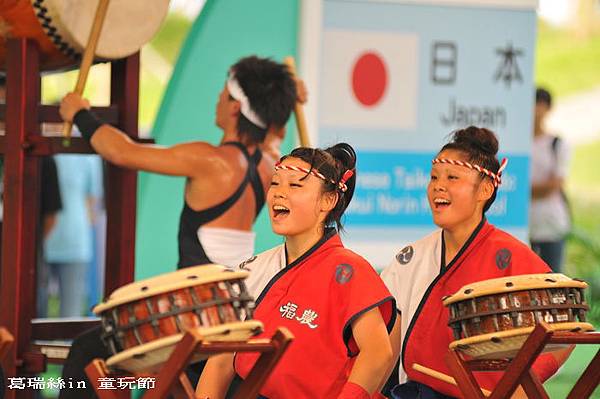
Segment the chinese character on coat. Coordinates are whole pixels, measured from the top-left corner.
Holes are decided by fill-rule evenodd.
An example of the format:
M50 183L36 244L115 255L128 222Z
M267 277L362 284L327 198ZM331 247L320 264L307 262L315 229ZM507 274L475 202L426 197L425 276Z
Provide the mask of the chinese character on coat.
M297 305L293 303L289 302L287 304L280 306L279 310L282 318L293 319L294 319L298 305Z
M296 320L300 321L300 324L304 324L308 325L311 329L318 327L318 325L312 323L318 316L318 315L314 310L310 309L305 309L301 317L297 317Z

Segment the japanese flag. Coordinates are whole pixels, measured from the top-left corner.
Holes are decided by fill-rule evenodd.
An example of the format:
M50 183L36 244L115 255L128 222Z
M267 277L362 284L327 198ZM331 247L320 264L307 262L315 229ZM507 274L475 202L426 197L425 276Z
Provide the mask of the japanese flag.
M322 99L320 121L323 126L411 129L416 127L417 116L418 62L418 35L407 33L335 30L326 30L324 34L323 51L323 73L321 77Z

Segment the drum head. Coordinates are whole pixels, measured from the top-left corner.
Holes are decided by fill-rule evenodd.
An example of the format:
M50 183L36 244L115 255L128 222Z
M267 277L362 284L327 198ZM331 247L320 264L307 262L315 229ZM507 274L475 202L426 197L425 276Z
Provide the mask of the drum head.
M538 289L546 289L570 287L573 288L587 288L587 283L579 280L575 280L559 273L546 273L542 274L532 274L520 275L491 279L469 284L464 286L454 294L444 299L443 304L447 306L453 303L482 296L518 291Z
M119 353L107 359L106 365L112 369L125 370L134 373L154 373L159 371L161 365L166 362L178 343L182 339L184 334L177 334L142 345L130 349ZM200 334L204 337L205 341L216 342L244 342L253 336L262 331L263 326L261 322L256 320L242 322L225 324L213 327L199 329ZM203 354L195 353L191 359L190 364L207 358L210 354Z
M168 11L169 0L111 0L105 18L96 51L96 56L105 59L119 59L130 55L138 51L144 44L148 43L158 30ZM39 21L46 33L58 48L66 54L73 53L82 54L86 46L99 0L32 0Z
M177 271L160 275L147 279L128 284L115 290L106 301L93 308L93 313L100 314L107 310L123 304L164 293L184 288L203 284L213 282L241 279L246 278L249 273L245 271L233 271L223 266L210 264L181 269Z
M450 349L457 349L466 354L476 359L496 359L513 358L521 348L535 327L527 327L493 333L485 334L454 341L450 344ZM554 331L594 331L593 325L589 323L574 322L572 323L562 323L546 324L547 328ZM544 352L553 351L567 347L569 345L551 344L545 347Z

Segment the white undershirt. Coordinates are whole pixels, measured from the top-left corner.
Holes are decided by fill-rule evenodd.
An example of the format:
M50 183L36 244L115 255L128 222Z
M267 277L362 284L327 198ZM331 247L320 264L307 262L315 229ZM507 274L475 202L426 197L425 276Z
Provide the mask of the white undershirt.
M214 263L223 265L231 268L235 267L252 256L254 252L255 233L251 231L244 231L232 229L211 227L200 227L197 232L198 238L208 258Z

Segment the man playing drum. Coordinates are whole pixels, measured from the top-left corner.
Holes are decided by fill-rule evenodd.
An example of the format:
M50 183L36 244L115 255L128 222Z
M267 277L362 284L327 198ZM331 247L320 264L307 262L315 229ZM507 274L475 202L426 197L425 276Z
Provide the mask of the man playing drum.
M99 120L89 109L89 102L74 93L69 94L62 100L60 112L64 120L74 122L82 134L102 157L119 166L163 174L187 177L178 237L179 245L179 268L202 264L213 263L234 267L254 254L254 235L251 230L254 221L262 207L276 161L280 158L279 147L283 137L284 127L297 100L304 102L306 95L302 81L295 82L286 66L268 59L251 56L242 59L232 66L216 107L216 124L224 133L218 147L202 141L180 144L167 148L134 142L123 132ZM74 340L62 376L80 380L86 378L83 369L93 358L111 356L100 339L100 329L94 329ZM61 390L61 398L83 397L83 390ZM91 388L87 392L93 396Z
M89 111L89 102L74 93L68 94L61 103L61 115L65 121L73 121L98 153L108 161L123 167L170 175L187 177L179 229L179 268L212 262L234 267L254 254L254 235L250 229L264 202L264 197L275 162L278 158L282 132L296 101L296 85L286 66L267 59L250 56L242 59L232 66L216 107L216 125L224 131L221 143L216 146L203 141L178 144L168 148L134 142L124 133L100 120ZM256 212L246 212L252 208Z
M443 358L454 336L448 326L449 312L443 305L442 298L453 294L466 284L506 276L549 272L550 268L528 247L512 236L488 223L484 215L494 201L506 160L501 163L497 160L498 142L493 132L472 126L454 133L451 142L445 145L434 159L427 193L435 224L441 229L402 249L381 276L396 299L400 316L400 329L396 325L391 337L395 353L401 352L399 379L400 384L392 390L392 397L398 399L417 398L444 399L463 396L457 387L412 369L415 363L450 375ZM550 377L567 358L569 350L541 355L532 368L542 382ZM479 386L489 390L494 388L501 375L497 373L475 373ZM518 390L514 397L525 397L524 391Z

